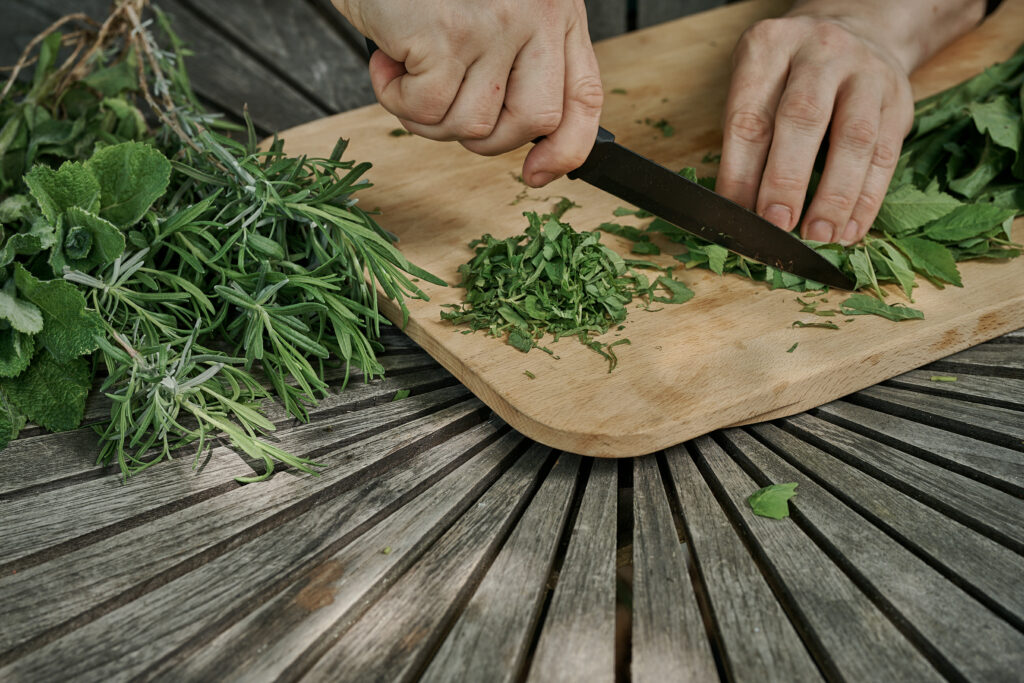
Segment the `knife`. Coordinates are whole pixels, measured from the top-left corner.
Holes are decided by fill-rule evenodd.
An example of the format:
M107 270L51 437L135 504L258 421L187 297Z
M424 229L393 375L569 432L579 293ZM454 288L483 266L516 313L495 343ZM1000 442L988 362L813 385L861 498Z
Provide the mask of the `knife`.
M687 232L739 254L815 282L839 289L853 290L856 284L827 259L795 236L743 207L643 156L616 143L612 133L600 127L593 148L583 163L566 175L571 179L580 179L677 226ZM367 46L370 56L378 47L368 38Z

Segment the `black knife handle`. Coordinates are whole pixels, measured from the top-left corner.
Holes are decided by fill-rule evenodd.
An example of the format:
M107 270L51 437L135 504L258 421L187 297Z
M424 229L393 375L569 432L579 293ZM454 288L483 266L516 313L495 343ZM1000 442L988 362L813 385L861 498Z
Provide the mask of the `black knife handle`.
M365 41L367 49L367 54L368 58L372 56L375 51L379 49L379 48L373 40L367 37Z

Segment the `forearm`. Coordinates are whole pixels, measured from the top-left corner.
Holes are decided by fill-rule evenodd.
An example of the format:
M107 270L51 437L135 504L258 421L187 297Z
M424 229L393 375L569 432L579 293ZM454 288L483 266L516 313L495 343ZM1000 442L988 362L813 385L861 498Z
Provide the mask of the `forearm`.
M845 24L862 35L869 36L894 56L907 74L947 44L975 26L985 14L986 0L796 0L787 16L810 16L831 18Z

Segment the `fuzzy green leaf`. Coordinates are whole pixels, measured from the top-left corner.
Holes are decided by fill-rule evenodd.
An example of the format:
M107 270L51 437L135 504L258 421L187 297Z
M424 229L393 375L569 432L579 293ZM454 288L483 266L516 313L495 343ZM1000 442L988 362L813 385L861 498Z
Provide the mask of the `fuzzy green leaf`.
M924 314L919 310L900 305L890 305L872 296L863 294L853 294L840 304L842 315L876 315L894 321L924 318Z
M43 320L41 312L34 304L16 297L14 292L0 290L0 319L6 320L14 330L26 334L38 334L43 328Z
M937 280L947 282L957 286L962 286L962 281L952 254L949 250L940 244L919 237L908 237L901 239L893 240L897 247L909 258L915 269Z
M96 313L85 309L85 298L75 286L63 280L40 281L29 273L19 264L15 264L15 279L18 290L26 299L39 307L43 315L43 328L37 337L38 343L50 352L58 363L66 363L97 348L97 336L103 333L102 321Z
M927 223L948 213L960 205L960 201L955 198L936 189L931 191L922 191L911 185L903 185L891 191L884 200L875 222L875 227L891 235L898 237L909 234Z
M45 351L37 355L27 370L17 377L0 380L0 384L13 405L23 412L30 420L49 430L62 431L76 428L80 423L84 414L85 400L91 385L90 364L84 359L76 359L64 364L59 363Z
M14 377L24 371L30 363L35 349L34 336L22 333L12 328L0 330L0 377Z
M1002 95L989 102L982 103L974 102L968 106L968 110L978 130L983 133L987 133L994 143L1015 151L1020 151L1023 124L1020 109L1014 106L1006 96Z
M169 181L171 164L161 152L149 145L137 142L126 142L98 150L86 164L97 178L101 192L101 204L99 215L121 229L127 228L139 221L155 200L165 192Z
M979 203L959 206L951 212L927 225L923 231L924 235L933 240L944 242L958 242L978 236L986 236L991 233L1001 231L1003 222L1016 214L1016 210L1003 208L990 203Z
M25 175L24 179L43 214L53 225L57 225L66 210L72 206L94 212L100 207L100 184L95 176L84 164L76 162L64 162L57 171L42 165L37 165Z

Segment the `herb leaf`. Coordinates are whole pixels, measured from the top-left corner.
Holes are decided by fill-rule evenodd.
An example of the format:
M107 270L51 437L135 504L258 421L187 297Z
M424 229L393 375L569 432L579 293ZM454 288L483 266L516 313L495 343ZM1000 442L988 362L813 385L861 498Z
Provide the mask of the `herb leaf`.
M760 489L746 499L755 515L780 520L789 516L789 508L788 501L796 495L797 483L785 483L771 485Z

